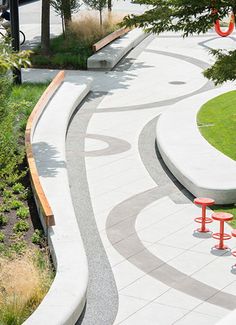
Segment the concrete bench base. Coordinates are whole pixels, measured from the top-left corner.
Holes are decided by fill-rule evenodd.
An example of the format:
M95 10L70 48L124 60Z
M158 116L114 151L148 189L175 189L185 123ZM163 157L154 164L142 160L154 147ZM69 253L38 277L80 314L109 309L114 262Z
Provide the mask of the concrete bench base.
M87 66L88 70L110 70L115 67L115 66L129 51L140 43L144 39L149 35L140 29L134 29L126 34L103 48L92 56L88 58L87 62Z
M90 85L91 81L76 78L76 80L64 81L52 98L46 107L41 116L38 116L37 126L32 137L33 152L36 162L41 184L53 212L55 220L55 226L48 227L48 237L49 245L52 255L54 264L56 268L56 276L49 291L35 312L25 321L24 325L43 325L47 324L54 325L71 325L75 324L82 312L86 301L86 297L88 281L88 273L87 258L85 252L73 206L68 179L65 152L65 141L67 129L71 116L79 104L90 90Z
M227 91L234 90L234 86L228 85L187 99L180 102L175 105L170 109L162 114L158 120L156 138L158 147L165 163L176 178L196 197L209 197L214 199L217 204L230 204L236 202L236 162L217 150L205 140L199 131L196 121L196 116L198 111L205 102Z

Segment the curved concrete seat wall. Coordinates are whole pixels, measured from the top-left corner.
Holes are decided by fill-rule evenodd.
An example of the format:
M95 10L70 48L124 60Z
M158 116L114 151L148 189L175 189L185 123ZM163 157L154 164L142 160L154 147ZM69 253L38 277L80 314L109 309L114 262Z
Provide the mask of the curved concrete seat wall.
M65 153L65 140L67 129L71 116L79 104L89 91L91 80L81 80L77 78L75 81L64 81L53 96L41 114L36 114L34 123L35 127L31 137L33 152L41 185L53 213L55 224L47 227L49 245L52 255L54 264L56 268L56 276L49 291L35 312L26 320L24 324L29 325L44 325L75 324L83 310L85 304L88 281L88 271L87 260L83 245L70 194L70 190L68 180Z
M172 108L162 114L159 119L157 125L156 141L162 157L166 165L177 179L196 197L200 196L213 198L217 204L230 204L236 202L236 162L217 150L205 140L199 131L196 120L197 113L201 106L209 100L227 91L233 90L233 86L229 85L224 87L215 89L211 91L189 98L178 103Z
M97 52L88 58L87 62L87 66L88 70L109 70L113 69L116 65L129 51L135 47L149 35L149 34L143 32L142 29L136 28L123 36L118 39L107 45Z

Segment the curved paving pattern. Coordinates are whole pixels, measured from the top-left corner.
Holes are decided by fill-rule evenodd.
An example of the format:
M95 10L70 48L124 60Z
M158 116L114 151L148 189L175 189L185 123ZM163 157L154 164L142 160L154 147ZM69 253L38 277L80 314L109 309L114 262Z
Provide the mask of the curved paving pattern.
M112 210L108 216L106 226L106 230L109 241L113 244L124 238L124 229L125 229L130 237L132 233L132 245L129 247L122 245L114 245L115 249L126 259L144 272L165 284L175 289L202 300L206 300L210 303L232 310L236 308L236 296L222 292L197 280L178 270L156 256L149 251L142 242L136 232L135 223L139 212L149 204L159 199L168 195L179 199L175 201L188 202L178 186L183 188L173 176L169 178L163 169L160 162L162 160L158 152L158 162L155 155L156 118L150 122L145 127L140 135L139 150L145 166L154 180L158 180L158 187L146 191L138 194L122 202ZM132 217L128 222L123 220L123 216L128 214L126 212L127 210ZM168 238L171 233L167 233L162 239ZM190 217L187 224L192 225L192 221ZM185 228L180 225L179 230ZM136 256L137 251L142 252ZM126 224L123 228L122 222ZM184 250L180 255L185 253Z
M193 79L195 86L194 92L188 84L172 85L172 87L186 87L182 95L171 98L168 88L159 101L152 101L151 91L145 103L140 103L136 97L132 97L132 105L116 105L135 93L132 79L141 84L140 91L145 84L142 79L143 74L147 74L148 69L155 69L146 62L148 54L161 60L163 65L173 62L171 58L187 63L191 73L191 65L203 69L207 67L210 60L197 42L207 41L210 37L196 37L185 39L175 37L179 47L171 49L173 41L170 37L146 41L146 48L138 52L138 58L132 57L132 51L127 58L135 63L129 67L129 77L124 84L118 82L123 70L112 71L112 75L116 80L107 94L103 93L93 94L81 107L73 119L68 135L68 154L72 195L82 234L90 263L91 279L87 306L82 324L106 324L163 324L163 320L168 324L214 324L223 316L236 307L236 278L230 269L235 260L228 255L211 251L214 241L208 236L199 236L193 232L194 227L193 218L200 211L190 202L191 196L173 177L166 168L155 150L155 126L157 117L164 108L194 94L211 89L214 85ZM101 148L98 141L95 149L91 142L85 142L86 133L101 141ZM153 93L158 92L160 74L157 68L155 76L157 83L152 83ZM174 73L169 81L184 81ZM104 150L104 141L110 145ZM213 232L219 225L212 225ZM185 56L188 48L190 56ZM118 306L117 293L120 297ZM120 142L121 148L116 147Z
M184 95L169 99L160 101L152 102L146 104L142 104L118 107L114 107L112 108L112 112L118 112L143 109L148 109L156 107L161 107L165 106L172 105L175 103L184 99L209 90L214 88L213 82L207 81L202 87L192 92L188 93ZM191 57L184 55L163 51L148 49L144 50L144 51L169 57L173 58L190 63L202 69L203 70L209 67L209 64L201 60ZM99 113L110 112L111 112L111 108L100 108L97 112Z
M102 245L96 225L91 204L86 174L86 170L84 154L84 144L86 136L87 125L98 103L103 98L103 93L90 93L73 118L70 125L67 136L67 144L66 148L67 158L67 163L70 182L71 192L76 216L78 220L79 226L88 260L89 278L86 309L77 324L93 325L96 318L96 325L108 325L113 323L117 312L118 304L118 299L115 281L105 252ZM89 114L87 111L87 103L89 103ZM90 103L92 100L92 106Z
M86 134L86 138L99 140L100 141L107 143L108 147L103 149L92 150L83 152L85 153L83 154L88 157L89 155L90 157L94 156L98 157L99 156L113 155L121 153L129 150L131 146L128 142L123 140L108 136L93 134Z

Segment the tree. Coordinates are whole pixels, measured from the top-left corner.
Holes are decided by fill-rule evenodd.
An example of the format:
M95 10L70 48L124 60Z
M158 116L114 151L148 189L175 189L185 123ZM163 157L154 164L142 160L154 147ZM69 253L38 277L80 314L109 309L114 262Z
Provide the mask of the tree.
M47 55L48 53L49 55L50 43L50 0L42 0L42 6L41 25L41 45L42 53Z
M236 15L236 0L152 0L134 0L133 3L144 4L150 6L150 8L140 15L129 15L124 18L123 25L129 27L133 26L143 28L148 32L152 32L158 34L165 31L181 31L184 37L195 33L206 33L218 19L220 20L232 11ZM221 83L228 80L236 80L236 63L235 59L236 55L236 51L225 52L217 51L211 51L216 57L216 63L210 68L206 70L205 75L216 83ZM230 63L230 67L226 66Z
M78 0L50 0L51 4L55 10L57 14L61 17L62 21L63 36L64 34L64 37L67 31L68 31L69 23L71 22L72 18L72 13L78 11L78 10L80 6L80 1Z
M89 7L92 9L97 10L99 11L100 25L102 28L103 21L102 17L102 13L103 9L107 6L107 0L84 0L83 2Z

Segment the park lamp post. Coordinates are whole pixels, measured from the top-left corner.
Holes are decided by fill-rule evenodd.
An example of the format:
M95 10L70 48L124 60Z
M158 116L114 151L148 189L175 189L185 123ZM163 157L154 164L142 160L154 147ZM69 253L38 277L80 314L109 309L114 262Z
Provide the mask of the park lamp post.
M10 14L11 29L12 45L13 51L18 52L19 52L20 44L19 46L20 41L19 36L19 17L18 4L18 0L9 0ZM21 84L21 72L20 68L18 69L14 68L13 71L14 82L17 84Z

